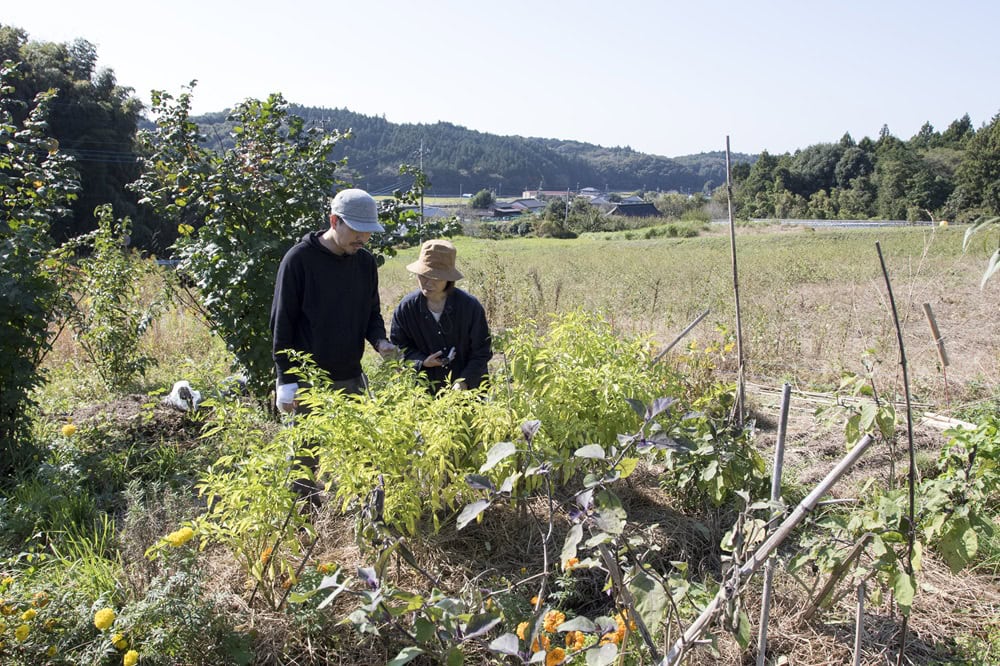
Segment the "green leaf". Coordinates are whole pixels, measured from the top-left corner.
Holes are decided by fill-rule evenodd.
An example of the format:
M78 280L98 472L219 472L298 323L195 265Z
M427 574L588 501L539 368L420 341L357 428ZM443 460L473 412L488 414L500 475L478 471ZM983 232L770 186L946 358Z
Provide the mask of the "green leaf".
M463 641L472 638L476 638L488 632L501 621L500 617L492 613L484 613L473 616L469 621L464 632Z
M586 652L586 662L587 666L606 666L614 662L618 654L618 647L613 643L608 643L595 650L591 649Z
M647 628L654 628L658 627L664 616L667 606L667 595L662 585L656 580L640 570L629 583L628 588L634 597L634 608Z
M637 466L638 462L638 458L624 458L615 468L620 474L620 478L628 478L633 473Z
M745 611L740 610L738 617L738 624L734 636L741 648L745 649L749 646L751 638L751 625L748 617Z
M978 535L966 519L958 519L951 522L941 535L938 547L939 552L948 564L953 573L957 573L972 561L978 549Z
M557 631L561 633L572 631L580 631L586 633L593 633L597 631L597 627L591 620L584 616L577 616L563 623L557 627Z
M478 517L490 504L490 500L479 500L464 507L457 519L456 529L461 530L470 522Z
M491 641L488 647L489 650L516 657L519 653L519 639L514 633L506 633Z
M501 461L516 453L516 447L514 443L510 442L500 442L492 447L487 454L487 461L480 467L479 472L484 473L492 468Z
M577 556L577 547L583 536L583 531L582 524L577 523L571 526L567 533L561 553L561 562L564 563Z
M464 654L459 646L453 646L449 651L446 658L446 662L447 666L462 666L464 663Z
M908 616L912 606L916 588L916 582L914 576L907 574L903 571L897 570L890 575L890 583L893 589L896 600L902 614Z
M871 428L875 421L877 410L875 403L867 403L862 408L860 416L859 428L863 432L868 432Z
M592 444L579 448L574 453L575 457L595 459L604 459L606 456L603 447L597 444Z
M416 640L420 643L425 643L431 640L435 633L435 624L423 617L417 617L414 621L414 625Z
M408 663L418 656L424 654L424 650L418 647L410 646L401 650L395 658L388 662L386 666L401 666Z

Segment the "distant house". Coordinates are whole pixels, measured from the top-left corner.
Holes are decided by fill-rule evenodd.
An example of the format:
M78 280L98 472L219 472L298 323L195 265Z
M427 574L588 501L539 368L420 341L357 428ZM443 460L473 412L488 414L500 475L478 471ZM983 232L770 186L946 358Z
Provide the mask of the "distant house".
M541 210L545 208L545 204L537 199L533 197L529 198L516 199L508 203L511 206L520 208L522 211L532 213Z
M627 217L660 217L661 214L652 203L627 203L621 202L609 211L608 215L615 215Z
M644 199L636 195L630 195L630 196L622 198L620 202L622 204L636 204L645 203Z
M434 218L443 218L452 217L454 213L443 208L426 205L423 210L423 216L425 219ZM401 207L402 210L413 210L419 213L420 211L420 206L416 205L406 205Z
M591 187L586 187L579 190L579 195L583 196L592 197L600 195L602 193L598 189Z
M510 217L519 215L527 211L525 208L503 203L499 203L493 206L493 213L494 217Z

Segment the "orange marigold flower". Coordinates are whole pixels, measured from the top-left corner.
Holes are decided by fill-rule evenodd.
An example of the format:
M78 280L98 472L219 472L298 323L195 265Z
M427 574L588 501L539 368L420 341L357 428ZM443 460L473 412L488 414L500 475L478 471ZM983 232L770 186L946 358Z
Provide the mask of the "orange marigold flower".
M555 632L558 626L565 622L565 614L557 610L553 610L546 613L543 623L544 631L551 632Z
M564 563L563 567L565 571L570 571L579 564L580 560L576 557L571 557Z
M520 640L525 640L526 636L529 625L529 623L525 621L518 624L516 630L516 634Z
M578 651L584 648L586 637L581 631L568 631L565 636L565 646L572 651Z
M556 647L546 653L545 666L555 666L562 663L565 658L565 652L563 648Z
M537 596L533 596L530 600L530 604L533 606L537 606L540 602L539 596L535 595Z
M33 597L32 604L40 608L43 608L49 604L50 600L49 596L45 591L41 591L36 593Z
M531 650L534 653L538 652L543 650L547 652L550 648L550 640L547 635L542 634L541 636L535 638L532 643Z
M269 561L271 557L272 553L272 547L267 547L262 553L260 557L261 562L266 565Z

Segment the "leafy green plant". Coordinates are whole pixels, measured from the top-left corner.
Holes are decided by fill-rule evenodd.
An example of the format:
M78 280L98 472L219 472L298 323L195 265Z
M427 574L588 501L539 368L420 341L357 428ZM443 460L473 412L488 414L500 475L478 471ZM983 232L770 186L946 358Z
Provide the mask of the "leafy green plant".
M155 269L152 263L143 261L126 249L132 222L127 218L115 220L110 205L102 205L95 212L98 223L97 230L63 247L67 255L71 246L92 245L92 252L78 261L78 273L70 287L80 295L70 313L70 321L76 336L107 387L116 390L123 390L138 376L144 376L147 369L156 360L143 351L142 338L153 319L161 312L165 304L164 293L146 303L140 290L144 281Z
M24 468L35 451L27 436L27 410L31 402L30 393L42 380L39 366L53 339L50 324L61 300L56 267L51 255L53 244L49 233L52 222L68 214L68 204L74 199L79 188L70 160L49 133L47 121L56 93L53 89L39 94L22 123L14 119L22 117L12 81L17 79L17 69L9 60L0 65L0 143L4 148L0 153L0 266L0 349L4 359L0 366L0 477L7 476L14 469Z

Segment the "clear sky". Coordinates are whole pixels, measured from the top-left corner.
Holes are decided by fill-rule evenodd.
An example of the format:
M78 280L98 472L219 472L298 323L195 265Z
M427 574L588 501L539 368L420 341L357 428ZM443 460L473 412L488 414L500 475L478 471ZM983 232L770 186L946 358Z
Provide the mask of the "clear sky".
M5 3L0 22L25 29L31 39L62 42L82 37L97 45L100 67L108 67L148 105L151 88L178 94L183 85L196 78L193 112L221 111L246 98L281 92L289 101L309 106L342 108L399 123L449 122L487 133L576 140L670 156L724 149L727 134L733 151L779 153L838 139L847 131L856 139L876 136L884 123L897 138L908 139L927 121L940 131L967 112L977 128L1000 112L1000 3L993 0L879 0L820 2L812 0L618 1L342 0L261 1L24 0Z

